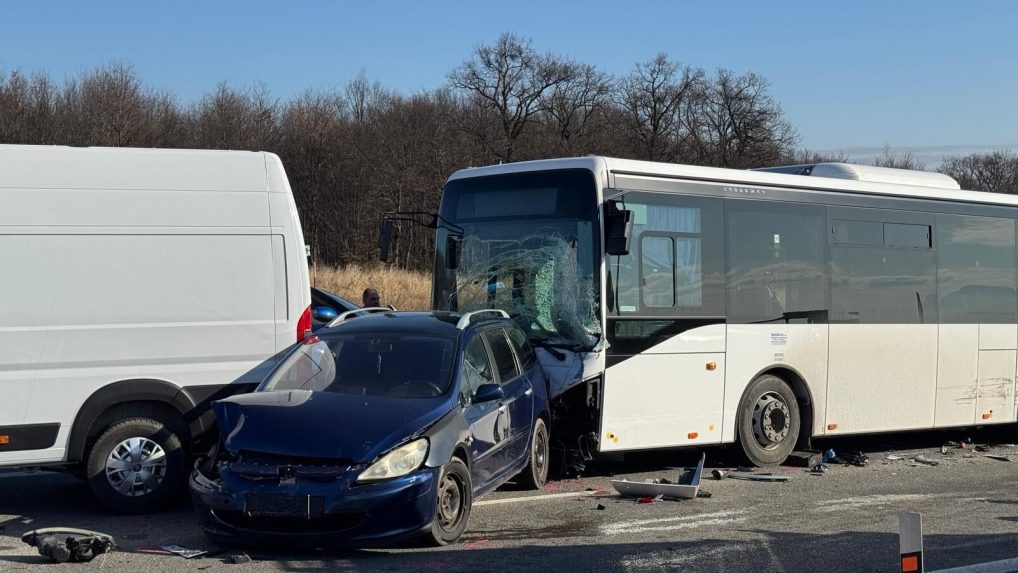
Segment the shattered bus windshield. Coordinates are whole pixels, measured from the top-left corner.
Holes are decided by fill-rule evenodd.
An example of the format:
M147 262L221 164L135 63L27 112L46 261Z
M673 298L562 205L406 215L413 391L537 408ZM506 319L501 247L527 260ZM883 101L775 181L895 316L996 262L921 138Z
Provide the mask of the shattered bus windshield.
M434 308L462 312L490 308L505 310L516 319L533 342L590 350L601 338L597 273L599 245L595 188L592 173L580 170L538 172L456 180L449 182L443 193L441 212L443 219L462 228L462 234L442 227L438 234L434 295Z

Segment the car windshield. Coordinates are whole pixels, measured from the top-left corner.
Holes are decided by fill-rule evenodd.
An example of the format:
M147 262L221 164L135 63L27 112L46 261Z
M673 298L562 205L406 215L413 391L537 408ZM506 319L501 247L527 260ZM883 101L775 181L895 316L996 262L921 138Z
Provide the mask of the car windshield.
M449 389L454 362L455 340L433 336L391 333L377 334L327 334L301 345L268 379L262 390L306 390L372 396L383 396L413 398L429 398L444 395Z

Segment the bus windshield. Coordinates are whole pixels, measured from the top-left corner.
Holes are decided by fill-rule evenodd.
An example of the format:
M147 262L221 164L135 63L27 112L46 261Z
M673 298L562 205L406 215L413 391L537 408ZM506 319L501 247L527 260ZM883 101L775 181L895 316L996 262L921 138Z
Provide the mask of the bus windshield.
M444 220L462 229L440 228L437 237L433 304L436 309L463 312L487 308L504 309L516 320L534 343L580 350L592 349L601 338L598 276L600 247L596 192L593 175L586 170L561 170L460 179L449 182L443 193L441 211ZM454 249L455 260L450 269L450 248Z

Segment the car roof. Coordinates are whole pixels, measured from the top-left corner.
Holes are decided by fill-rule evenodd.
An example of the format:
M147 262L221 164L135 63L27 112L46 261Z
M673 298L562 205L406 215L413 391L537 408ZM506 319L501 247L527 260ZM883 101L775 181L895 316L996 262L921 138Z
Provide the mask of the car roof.
M456 326L463 314L443 311L392 311L367 314L348 319L337 325L328 327L317 332L318 336L341 333L345 334L395 332L413 334L423 334L437 336L456 337L465 332L469 332L480 326L498 323L511 324L510 319L488 315L472 320L465 329L461 330Z

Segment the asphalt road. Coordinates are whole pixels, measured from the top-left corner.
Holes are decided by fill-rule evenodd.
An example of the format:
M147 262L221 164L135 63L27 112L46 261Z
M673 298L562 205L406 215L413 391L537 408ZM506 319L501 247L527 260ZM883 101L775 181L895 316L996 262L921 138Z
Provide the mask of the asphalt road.
M1003 444L1018 442L1018 427L979 432L925 433L826 442L820 445L840 450L863 449L872 459L867 467L834 466L824 476L813 476L798 468L778 468L792 477L787 484L705 479L701 489L712 493L710 498L642 504L615 495L609 479L676 478L680 467L696 462L698 451L631 456L625 462L594 466L586 477L552 482L542 494L517 490L510 484L478 501L462 542L440 549L411 548L349 551L271 552L255 546L242 549L217 547L203 538L185 501L159 515L123 517L106 514L92 499L85 485L70 476L45 472L0 474L0 572L38 570L48 566L71 570L96 567L132 571L342 571L616 571L639 572L674 571L706 572L753 571L898 571L898 512L915 511L923 513L926 571L1018 557L1018 446L995 446L990 453L1010 456L1015 462L1003 462L953 449L943 456L939 444L968 435L980 442ZM30 528L62 526L99 530L115 536L121 549L90 564L51 566L19 537ZM168 544L210 550L210 555L195 561L158 553L159 546ZM708 449L709 467L731 467L735 459L723 450ZM906 458L918 451L941 463L935 467L914 464ZM227 556L244 550L254 561L241 565L228 563ZM888 462L889 453L906 457Z

